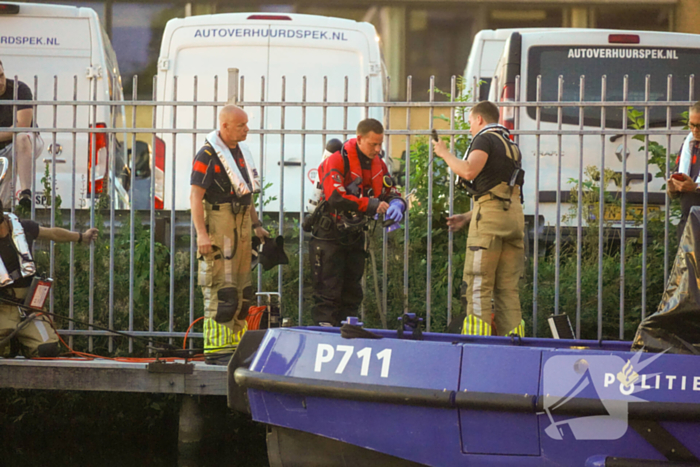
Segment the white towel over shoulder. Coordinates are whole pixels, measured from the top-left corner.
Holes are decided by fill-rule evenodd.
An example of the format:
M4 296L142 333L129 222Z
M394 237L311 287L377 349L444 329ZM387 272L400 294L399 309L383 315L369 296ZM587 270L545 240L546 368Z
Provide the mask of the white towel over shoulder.
M680 157L678 168L678 172L690 175L691 161L692 157L691 144L694 141L692 131L684 141L681 152ZM695 181L695 182L700 184L700 173Z

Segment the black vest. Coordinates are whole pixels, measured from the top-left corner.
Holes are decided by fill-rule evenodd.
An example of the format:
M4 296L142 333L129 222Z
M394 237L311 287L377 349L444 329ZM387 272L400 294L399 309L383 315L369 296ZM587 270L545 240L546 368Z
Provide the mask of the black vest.
M494 143L495 149L488 154L489 160L483 169L472 182L460 178L460 185L464 188L471 194L478 197L483 195L493 188L504 182L508 184L518 185L522 187L523 181L522 171L520 170L521 164L521 154L517 145L510 139L505 131L501 131L497 129L493 129L479 134L473 139L480 138L490 138ZM514 176L518 178L513 179Z

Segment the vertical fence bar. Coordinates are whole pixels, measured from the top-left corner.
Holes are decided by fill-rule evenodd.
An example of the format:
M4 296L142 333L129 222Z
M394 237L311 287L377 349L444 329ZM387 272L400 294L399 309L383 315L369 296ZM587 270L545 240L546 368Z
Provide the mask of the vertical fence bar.
M386 329L387 326L388 312L388 277L389 273L388 258L388 236L387 229L382 229L382 269L383 273L382 278L382 310L383 314L382 323ZM389 131L391 123L391 107L384 107L385 121L385 129ZM386 147L387 161L391 156L391 139L389 136L386 140ZM387 76L386 81L386 89L390 89L390 77ZM369 77L367 77L366 96L369 96Z
M52 145L53 150L51 157L51 213L50 228L55 227L56 211L56 192L57 188L56 179L56 161L57 135L56 131L57 125L57 112L58 108L56 103L58 99L58 77L54 75L53 90L53 99L54 103L52 104L53 120ZM55 277L55 243L52 239L50 242L50 277ZM51 288L49 299L49 306L50 312L54 313L54 290ZM20 189L24 189L21 183L20 178ZM34 154L32 153L32 159Z
M263 213L265 186L266 181L265 176L266 172L265 167L265 136L263 131L265 128L265 112L266 108L265 103L265 77L261 75L260 120L260 153L259 158L261 187L261 191L258 197L258 216L260 221L262 222L264 218ZM257 290L262 292L262 268L258 267L257 270ZM258 295L258 306L261 302L261 297Z
M646 303L647 293L646 289L647 281L648 228L648 186L649 182L648 178L649 164L649 136L647 132L649 128L649 107L645 105L644 112L644 128L645 132L644 143L644 170L643 220L642 258L642 287L641 292L642 296L641 311L641 320L644 320L646 316ZM650 76L648 73L645 78L645 102L649 103L650 95Z
M279 235L283 235L284 231L284 192L285 158L285 136L283 132L281 132L280 137L280 188L279 211ZM286 76L282 76L281 88L281 130L285 131L286 107ZM283 272L282 265L278 265L278 290L280 303L280 307L282 307L283 282Z
M114 246L115 224L115 176L117 144L117 132L108 134L111 142L110 147L111 152L115 157L110 157L110 175L109 179L110 185L110 210L109 267L108 316L108 325L109 329L114 329ZM110 100L110 105L109 110L112 123L111 128L116 130L117 126L117 108L113 101L117 100L121 97L117 80L112 80L112 93L113 99ZM110 335L108 339L108 352L112 354L114 342L114 338ZM124 141L124 150L126 150L126 141Z
M326 138L329 136L326 132L326 127L328 116L328 76L323 76L323 109L321 119L321 127L323 130L322 140L323 146L324 152L326 148Z
M299 268L298 305L298 321L301 325L304 299L303 288L304 290L304 253L303 249L304 243L304 232L301 226L304 218L305 195L306 149L306 113L307 109L306 105L307 93L307 77L303 75L302 82L302 109L301 126L302 130L301 141L301 160L300 183L300 198L299 221L299 242L298 246Z
M433 201L433 191L434 173L432 168L432 164L428 164L428 194L427 239L426 274L426 331L430 333L431 327L431 307L432 291L431 287L432 279L432 219L433 211L432 207ZM433 130L434 106L435 82L435 76L430 77L429 97L431 105L429 111L429 129ZM432 158L434 153L432 145L428 141L429 155L429 160Z
M577 257L576 275L577 279L576 284L576 338L580 340L581 321L582 283L582 257L583 223L583 175L584 153L584 137L582 133L579 136L579 167L578 178L577 209L577 241L576 243ZM584 128L585 110L583 105L585 89L585 76L581 74L579 84L579 100L580 104L579 111L579 131L582 132Z
M31 219L36 221L36 205L35 201L36 187L36 158L33 153L31 160L32 173L33 175L30 182L31 186L32 199L31 200ZM38 100L38 76L34 75L34 87L33 92L34 100ZM35 153L36 150L38 133L34 132L32 134L33 143L32 148ZM35 103L32 107L34 120L36 121L38 107ZM56 148L51 148L50 154L53 156ZM75 135L75 131L71 134Z
M541 108L538 103L541 101L542 77L538 74L536 84L536 101L538 105L536 109L536 117L535 154L536 158L535 165L535 186L534 190L535 196L535 202L533 250L533 310L532 308L533 323L532 327L533 331L533 337L537 337L538 321L538 286L539 264L539 199L540 167L541 153L540 155L541 139L540 131L541 125Z
M18 175L17 166L17 146L16 142L17 134L14 130L12 136L12 153L10 185L11 211L13 211L16 203L16 188L15 181ZM12 128L17 129L17 105L13 103L12 110ZM13 91L13 100L18 101L18 92L19 86L15 84ZM14 83L19 83L18 75L14 75ZM53 79L57 79L55 75Z
M155 199L155 176L153 176L156 172L155 157L151 158L150 176L150 229L149 272L149 332L153 333L154 327L154 298L155 293L154 289L155 285ZM157 143L155 129L157 125L157 117L156 106L152 107L152 126L153 130L152 137L152 147L155 148ZM157 101L157 76L153 76L153 94L152 101ZM174 79L173 101L176 97L176 77Z
M130 199L132 200L130 208L129 249L129 256L130 260L129 271L129 305L128 328L129 332L133 331L134 323L134 286L135 264L135 234L136 210L134 204L135 190L134 186L136 181L135 175L136 169L135 159L137 154L136 149L136 133L131 133L131 145L132 149L130 165ZM138 101L138 76L134 74L132 82L132 119L131 125L132 129L137 127L137 107L133 102ZM133 339L129 338L128 342L129 354L133 353Z
M447 278L448 282L447 287L447 324L451 323L452 313L452 300L454 285L453 271L454 233L448 228L448 263ZM448 170L449 182L449 191L448 214L451 218L454 214L454 176L452 176ZM451 78L450 93L450 102L454 103L456 99L457 87L457 78L453 75ZM455 117L456 107L450 107L450 130L455 131ZM450 147L453 153L456 154L455 138L454 134L450 134Z
M403 272L403 313L409 312L409 303L408 299L409 293L409 247L410 239L409 232L410 208L407 207L404 220L404 248L403 257L404 261ZM405 154L404 175L404 188L407 204L412 202L408 199L410 192L410 178L411 156L411 138L410 134L406 136ZM412 76L408 76L406 88L406 102L410 103L412 99ZM411 130L411 107L407 105L406 112L406 126L407 130Z
M669 242L670 212L670 200L667 192L665 198L665 218L664 251L664 284L667 284L669 271ZM664 180L668 180L670 176L670 172L671 128L671 121L672 117L671 112L671 105L666 105L666 126L667 134L666 151L665 174ZM670 73L667 77L667 101L671 102L672 96L672 81L673 77Z
M383 303L381 295L378 289L378 283L376 261L376 257L374 252L372 249L373 242L371 233L365 233L365 245L366 249L369 254L372 267L372 273L375 295L375 300L380 319L382 316L381 304ZM368 77L365 77L365 84L364 101L365 105L363 108L363 118L368 118L368 107L367 105L369 97L368 87L369 83ZM366 290L366 274L363 274L361 280L361 285L363 292ZM360 310L361 314L361 321L365 322L366 314L366 310L364 306L361 306Z
M348 113L349 109L347 103L348 105L349 89L349 83L348 76L344 76L344 101L343 112L343 128L345 131L343 134L343 141L347 140L349 136L348 129Z
M169 292L169 296L168 332L173 332L174 326L175 300L175 263L176 257L175 253L176 209L176 205L175 201L177 181L177 165L175 162L176 158L173 158L171 177L171 181L172 185L171 190L171 213L169 243L170 243ZM178 128L177 123L177 105L173 105L172 116L172 128ZM172 133L172 153L177 155L177 133ZM177 75L174 78L174 100L177 101ZM169 341L172 345L172 337Z
M560 309L560 298L561 246L561 205L562 201L561 196L562 157L562 133L563 109L561 105L563 98L563 75L559 75L558 80L557 102L559 103L557 110L557 162L556 217L555 257L555 281L554 314L558 316Z
M190 242L189 269L190 273L189 288L189 324L195 321L194 313L195 279L196 248L194 224L190 215L189 229L190 233ZM194 76L193 102L196 102L193 106L193 129L196 130L198 126L197 118L198 116L198 107L196 103L198 99L198 76ZM197 154L197 132L192 133L192 158ZM217 96L217 78L214 76L214 92L213 101L216 102ZM190 342L190 349L194 348L193 339ZM215 124L212 128L216 128Z
M604 207L605 209L604 197L606 185L605 178L605 149L606 143L604 134L606 113L606 108L603 104L601 107L601 139L600 174L599 205L598 220L599 226L598 257L598 311L597 334L598 340L602 339L603 299L603 271L604 237ZM601 78L601 102L604 103L606 99L606 84L607 78L605 74Z
M93 131L91 134L90 166L89 175L90 179L89 183L90 189L90 228L94 228L95 224L95 212L96 170L97 170L96 163L97 151L96 147L97 135L95 132L97 128L97 107L96 103L97 97L97 80L94 76L91 80L92 88L93 113L92 117L93 125L92 124ZM94 273L95 247L93 242L90 246L89 273L89 324L93 324L94 310ZM93 347L93 336L90 334L88 341L88 351L92 353ZM89 331L92 332L92 326L89 326Z
M624 133L623 138L622 163L621 200L621 208L620 217L621 221L620 240L620 266L619 317L619 339L624 341L624 317L625 295L625 265L626 243L626 200L627 176L628 136ZM627 103L629 91L629 77L626 73L623 78L623 102ZM627 106L625 105L622 110L622 128L623 132L627 130Z
M71 200L70 227L71 231L75 230L75 205L76 165L76 154L77 134L76 130L77 126L77 111L78 107L75 103L77 100L77 76L73 75L73 103L72 108L73 112L72 125L73 130L72 135L72 160L71 183ZM68 324L68 330L74 330L74 324L72 320L74 317L74 291L75 285L74 244L70 241L69 248L69 318L71 319ZM73 349L74 341L74 337L71 333L69 337L69 347ZM32 209L35 209L35 203L32 203ZM35 219L34 212L31 219Z

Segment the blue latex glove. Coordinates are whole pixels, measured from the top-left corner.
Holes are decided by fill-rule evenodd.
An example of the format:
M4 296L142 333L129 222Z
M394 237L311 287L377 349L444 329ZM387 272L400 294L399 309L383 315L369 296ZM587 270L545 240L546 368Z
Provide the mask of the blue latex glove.
M397 223L403 219L404 209L405 211L405 205L402 200L398 199L393 199L390 203L389 207L385 214L385 219L390 219Z
M386 229L387 233L390 233L402 227L400 223L398 222L396 222L394 223Z

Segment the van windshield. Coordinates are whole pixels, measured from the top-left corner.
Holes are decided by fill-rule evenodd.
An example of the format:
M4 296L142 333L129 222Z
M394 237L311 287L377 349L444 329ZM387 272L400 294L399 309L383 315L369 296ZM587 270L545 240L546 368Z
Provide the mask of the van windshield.
M684 48L661 48L614 46L595 47L543 46L530 48L527 77L527 101L537 101L537 76L542 75L541 101L558 101L558 76L563 75L563 101L580 101L580 76L585 75L584 101L597 102L601 101L601 77L607 75L606 101L623 101L623 77L628 74L628 101L645 101L645 76L650 75L650 101L665 101L667 97L667 76L672 74L672 100L681 101L690 99L689 77L700 69L700 49ZM623 109L606 107L605 127L622 128ZM649 126L666 126L666 107L649 108ZM601 126L600 109L591 107L584 110L584 126ZM563 123L579 124L579 109L575 107L563 108ZM541 122L557 122L557 107L546 107L541 110ZM682 112L687 111L688 107L672 107L672 125L682 124ZM695 80L693 98L699 99L700 76ZM536 108L530 107L527 112L531 118L536 119Z

